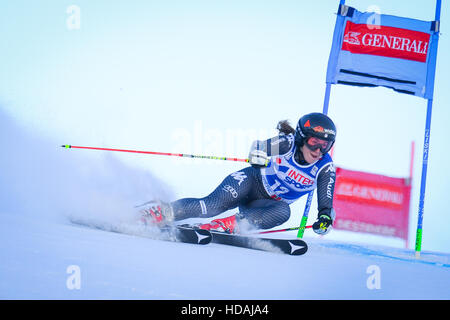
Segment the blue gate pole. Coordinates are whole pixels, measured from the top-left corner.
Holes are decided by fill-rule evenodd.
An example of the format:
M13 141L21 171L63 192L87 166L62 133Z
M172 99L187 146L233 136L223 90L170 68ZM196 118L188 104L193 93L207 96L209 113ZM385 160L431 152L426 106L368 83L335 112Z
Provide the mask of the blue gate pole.
M327 83L326 86L325 96L324 101L323 110L323 114L327 115L328 113L328 109L330 96L331 88L331 83Z
M298 238L302 238L305 230L305 227L307 223L309 212L311 205L314 193L314 190L309 192L303 214L300 224L300 227L297 236ZM331 90L331 83L327 82L326 85L325 95L324 99L323 112L324 114L328 114L328 110L330 94ZM345 0L340 0L340 5L344 5L345 4ZM336 26L339 18L339 12L337 16Z
M425 198L426 182L427 172L429 152L430 134L431 124L432 104L433 100L429 98L427 105L427 109L426 124L424 141L423 158L422 170L420 190L419 206L418 217L418 221L416 234L415 253L416 258L420 257L422 238L423 221L424 205Z
M422 246L422 241L423 219L425 198L427 173L429 153L430 138L431 122L433 99L429 98L427 104L427 110L425 132L424 138L423 159L421 180L419 201L418 220L416 233L415 252L415 257L419 259ZM429 67L429 71L431 75L432 83L431 81L432 91L434 88L434 81L436 65L437 49L438 36L435 38L436 44L434 47L435 52L431 52L430 54L433 58ZM435 21L440 21L441 0L436 0L436 6Z
M302 238L305 230L305 226L306 226L310 208L311 206L314 193L314 190L308 193L308 195L303 215L301 221L299 230L297 236L298 238ZM331 89L331 83L326 83L326 88L324 101L323 112L325 114L329 113L328 112L329 101Z

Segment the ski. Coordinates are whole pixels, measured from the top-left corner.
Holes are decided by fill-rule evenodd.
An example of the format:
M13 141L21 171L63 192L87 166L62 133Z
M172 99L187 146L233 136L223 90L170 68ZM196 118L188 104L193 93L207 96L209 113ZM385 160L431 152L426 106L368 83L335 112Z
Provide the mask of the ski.
M93 221L76 219L78 220L71 219L71 223L73 224L105 231L144 237L157 240L171 241L203 245L213 243L271 252L279 252L290 255L302 255L306 253L308 249L307 243L299 239L280 239L262 238L244 235L234 234L230 234L223 232L211 231L188 225L169 226L158 228L149 229L145 226L107 224Z
M210 243L212 239L211 233L207 230L195 228L184 226L170 226L172 227L161 228L162 231L167 232L175 237L175 240L179 242L189 243L196 244L205 245Z
M79 219L70 219L71 223L77 225L97 229L104 231L125 234L149 238L151 239L160 240L180 242L194 244L205 245L211 242L212 236L208 230L199 229L194 227L184 226L168 226L160 228L149 229L145 226L129 225L121 225L107 224L98 222Z
M233 246L264 251L276 251L280 250L282 253L290 255L302 255L306 253L308 249L307 243L305 241L298 239L280 239L260 238L236 234L230 234L222 232L211 231L212 237L212 242L214 243Z

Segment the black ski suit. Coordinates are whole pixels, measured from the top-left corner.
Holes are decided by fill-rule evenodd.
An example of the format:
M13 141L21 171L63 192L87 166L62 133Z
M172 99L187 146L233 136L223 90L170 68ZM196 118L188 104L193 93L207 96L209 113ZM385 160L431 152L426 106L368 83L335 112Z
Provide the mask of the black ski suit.
M238 219L246 218L251 225L259 229L269 229L282 224L289 219L291 211L288 203L271 198L263 185L260 166L251 166L228 175L212 193L202 198L183 198L171 203L176 221L196 217L211 218L233 208L239 208ZM333 170L321 170L317 177L318 209L320 213L330 214L332 208L335 179L335 171L333 166ZM282 134L274 138L264 141L257 141L258 149L265 150L270 157L285 155L291 149L293 140ZM294 155L296 162L302 165L307 165L301 152L298 148Z

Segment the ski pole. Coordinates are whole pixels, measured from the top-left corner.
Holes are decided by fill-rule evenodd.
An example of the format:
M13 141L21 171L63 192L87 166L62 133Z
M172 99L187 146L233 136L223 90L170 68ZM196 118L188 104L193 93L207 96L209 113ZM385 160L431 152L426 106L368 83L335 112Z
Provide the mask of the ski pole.
M306 225L308 226L300 227L294 227L283 229L273 230L258 232L254 234L265 234L269 233L282 232L294 230L304 229L308 228L312 228L312 225Z
M178 153L174 153L158 152L152 151L130 150L124 149L106 148L92 147L82 146L64 145L60 146L67 149L80 149L99 150L103 151L126 152L133 153L148 154L155 155L176 156L180 157L199 158L204 159L221 160L232 161L249 162L249 159L244 159L224 157L197 155Z

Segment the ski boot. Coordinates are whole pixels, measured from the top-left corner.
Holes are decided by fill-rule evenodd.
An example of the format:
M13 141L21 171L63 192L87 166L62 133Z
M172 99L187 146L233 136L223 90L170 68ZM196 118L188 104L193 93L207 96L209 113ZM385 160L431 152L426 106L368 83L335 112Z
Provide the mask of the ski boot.
M149 201L137 207L140 208L139 213L141 214L140 221L143 225L155 225L159 227L165 226L169 224L174 220L174 216L173 211L170 204L158 201Z
M237 233L238 228L237 227L237 222L236 217L237 216L233 215L228 217L219 219L212 220L210 223L204 224L197 226L201 229L205 229L205 230L222 232L231 234L233 233Z

